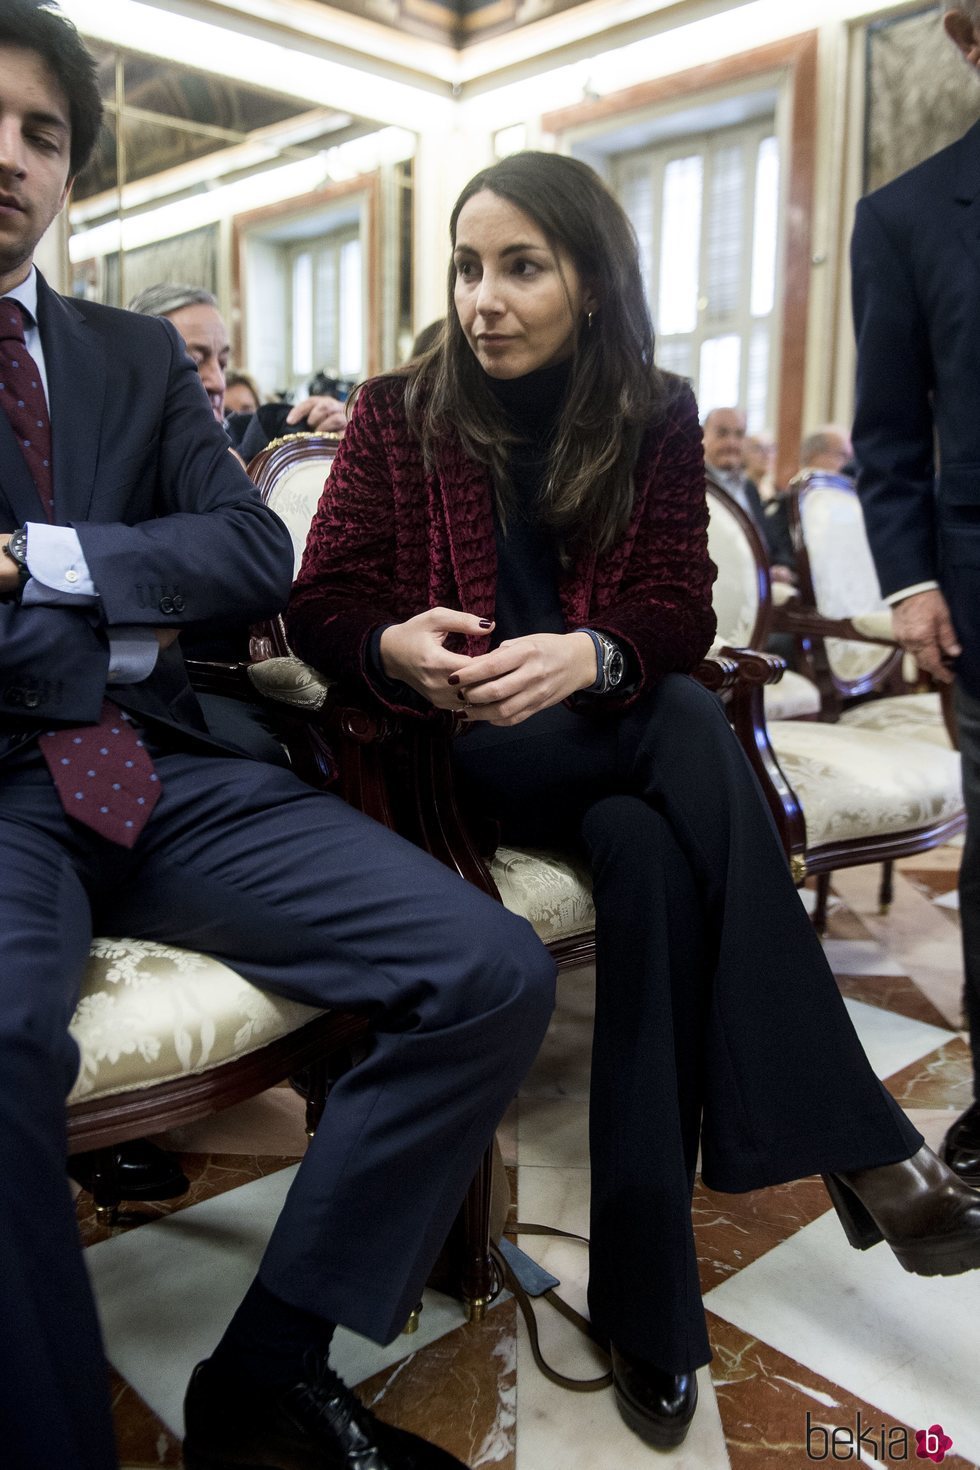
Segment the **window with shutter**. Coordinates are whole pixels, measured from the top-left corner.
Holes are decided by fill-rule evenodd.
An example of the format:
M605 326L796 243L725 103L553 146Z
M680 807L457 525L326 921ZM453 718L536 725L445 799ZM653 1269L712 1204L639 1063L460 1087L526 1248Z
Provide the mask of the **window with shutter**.
M716 406L738 405L746 411L750 429L761 429L774 418L773 344L777 321L777 277L779 257L779 152L772 118L650 146L615 158L611 182L637 233L645 281L657 338L657 361L661 367L692 379L702 412Z

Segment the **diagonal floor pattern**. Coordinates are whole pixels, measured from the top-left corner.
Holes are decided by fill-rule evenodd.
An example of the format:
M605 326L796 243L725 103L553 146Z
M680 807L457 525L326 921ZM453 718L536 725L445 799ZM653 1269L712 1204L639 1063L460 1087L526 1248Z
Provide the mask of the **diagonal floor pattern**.
M539 1375L513 1301L499 1301L481 1324L464 1324L458 1302L429 1291L418 1332L383 1350L345 1333L338 1346L338 1364L381 1415L436 1440L477 1470L727 1470L850 1462L870 1466L932 1463L916 1458L915 1432L940 1423L954 1444L942 1463L955 1470L980 1466L980 1274L944 1281L907 1276L884 1247L860 1255L849 1249L819 1180L805 1180L737 1198L696 1187L694 1214L713 1363L700 1374L701 1404L687 1443L665 1458L646 1448L621 1424L610 1392L570 1394ZM193 1185L190 1195L172 1205L141 1206L113 1233L97 1226L85 1195L78 1202L80 1225L105 1327L121 1458L130 1470L179 1466L180 1400L189 1367L215 1340L252 1269L304 1142L302 1103L285 1087L162 1141L180 1152ZM875 1069L934 1146L970 1097L969 1055L960 1010L961 974L955 880L959 851L955 846L899 863L892 912L877 914L877 871L857 868L835 876L826 952ZM585 970L561 976L558 1009L545 1045L499 1133L519 1218L587 1233L589 1180L586 1133L593 974ZM544 1351L562 1371L585 1378L605 1370L602 1355L545 1305L539 1310ZM584 1245L526 1235L518 1243L562 1280L561 1294L583 1311L588 1267Z

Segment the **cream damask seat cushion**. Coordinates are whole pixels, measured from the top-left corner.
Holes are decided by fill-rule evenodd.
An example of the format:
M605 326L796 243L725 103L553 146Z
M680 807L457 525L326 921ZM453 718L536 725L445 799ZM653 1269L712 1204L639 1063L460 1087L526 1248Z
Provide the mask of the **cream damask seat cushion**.
M912 737L950 751L952 746L943 716L939 693L921 693L878 698L848 709L841 715L839 723L851 728Z
M500 892L505 908L529 920L539 937L546 942L588 933L594 928L595 916L591 890L591 876L585 863L554 852L528 848L517 849L502 845L497 848L490 867L491 874Z
M805 819L808 850L833 842L918 830L955 818L963 809L959 754L918 739L874 730L799 722L781 722L769 727L770 739L782 770L799 800Z
M69 1030L80 1048L80 1071L68 1102L88 1100L193 1075L252 1052L293 1031L323 1012L259 990L219 961L203 954L153 942L122 938L97 938L93 943L79 1002Z

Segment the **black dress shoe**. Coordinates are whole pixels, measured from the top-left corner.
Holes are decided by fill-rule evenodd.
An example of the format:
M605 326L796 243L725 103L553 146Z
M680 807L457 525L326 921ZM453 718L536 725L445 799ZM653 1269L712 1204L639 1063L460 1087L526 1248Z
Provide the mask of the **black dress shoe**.
M980 1267L980 1194L969 1187L925 1145L913 1157L898 1163L823 1177L851 1246L864 1250L885 1239L903 1268L918 1275L953 1275Z
M379 1421L327 1365L323 1355L308 1354L306 1379L286 1389L225 1376L209 1359L196 1366L185 1399L185 1437L182 1454L185 1470L320 1470L467 1470L460 1460L420 1437Z
M184 1194L189 1188L189 1182L176 1156L145 1140L131 1140L116 1146L113 1150L120 1199L149 1201L170 1199ZM99 1153L80 1153L68 1158L68 1175L86 1190L92 1190Z
M697 1379L695 1373L671 1374L620 1350L610 1343L614 1390L619 1411L626 1424L646 1443L657 1449L671 1449L683 1443L694 1416L698 1399Z
M957 1176L965 1183L975 1188L980 1188L980 1102L974 1102L970 1108L952 1125L945 1138L942 1148L942 1157Z

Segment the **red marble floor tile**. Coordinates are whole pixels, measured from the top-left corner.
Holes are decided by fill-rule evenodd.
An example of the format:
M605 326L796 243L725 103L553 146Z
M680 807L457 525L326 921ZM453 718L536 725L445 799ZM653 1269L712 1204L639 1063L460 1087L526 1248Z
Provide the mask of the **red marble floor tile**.
M933 900L957 889L959 875L957 869L913 869L903 868L902 877L911 882L917 890ZM956 910L949 911L955 915Z
M153 1412L136 1392L113 1368L109 1367L110 1389L114 1427L120 1461L128 1470L146 1467L165 1470L182 1465L181 1442Z
M861 975L851 976L836 974L838 989L845 997L948 1030L950 1023L910 977Z
M873 940L874 936L866 926L861 917L852 910L834 894L832 889L828 910L826 938L836 940L863 941Z
M710 1191L697 1179L693 1204L693 1215L702 1293L749 1265L824 1213L831 1206L826 1191L819 1178L808 1178L767 1189L743 1194L726 1194Z
M851 1436L838 1438L836 1457L827 1441L826 1463L849 1459L852 1464L888 1466L894 1464L924 1465L931 1462L916 1458L915 1429L931 1427L894 1421L836 1384L709 1312L707 1318L709 1337L714 1354L711 1373L727 1443L731 1470L768 1470L768 1466L796 1470L815 1463L825 1444L821 1429L849 1430ZM955 1455L956 1425L951 1423L942 1426L953 1441L953 1451L942 1461L947 1470L978 1470L974 1463ZM863 1459L844 1453L863 1431L869 1434ZM812 1430L808 1456L807 1415Z
M434 1441L476 1470L492 1466L497 1470L514 1470L517 1388L516 1307L512 1299L491 1308L483 1322L464 1325L358 1386L359 1397L381 1417Z
M195 1155L181 1155L181 1163L190 1182L190 1191L177 1199L155 1202L124 1202L115 1227L104 1227L97 1222L92 1197L84 1190L76 1199L76 1212L82 1243L86 1246L111 1238L117 1230L135 1228L285 1168L297 1161L280 1157L233 1155Z
M954 1036L948 1043L885 1080L886 1086L903 1108L941 1109L946 1108L959 1112L964 1110L973 1102L972 1069L969 1047L962 1037Z

